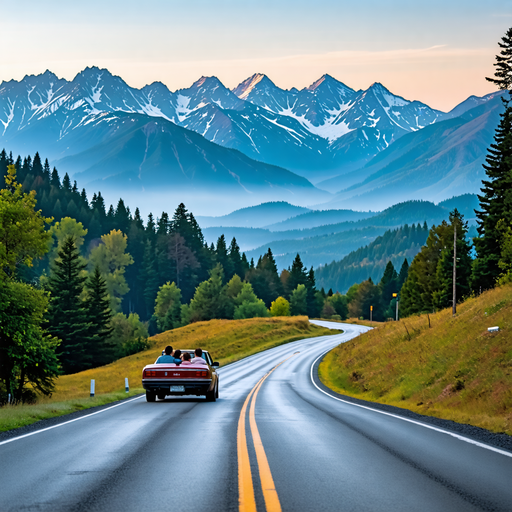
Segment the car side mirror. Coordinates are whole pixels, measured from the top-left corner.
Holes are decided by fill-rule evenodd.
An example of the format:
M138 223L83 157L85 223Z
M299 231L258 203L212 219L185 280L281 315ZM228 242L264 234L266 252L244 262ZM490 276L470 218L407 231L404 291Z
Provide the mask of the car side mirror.
M213 362L212 367L218 368L219 366L220 368L220 363L218 362Z

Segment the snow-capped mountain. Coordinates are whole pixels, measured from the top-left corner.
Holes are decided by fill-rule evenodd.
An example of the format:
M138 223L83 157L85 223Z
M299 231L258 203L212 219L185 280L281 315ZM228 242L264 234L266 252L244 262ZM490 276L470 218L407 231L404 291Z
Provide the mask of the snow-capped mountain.
M57 93L67 82L62 79L58 79L51 71L47 71L41 75L36 76L32 75L26 77L20 82L13 80L0 84L0 118L2 137L22 130L28 126L34 118L37 119L49 115L59 107L55 102Z
M331 129L333 121L350 106L351 99L355 96L356 92L329 75L325 75L308 87L300 91L296 89L286 90L280 89L265 75L255 74L236 87L233 92L240 98L271 111L276 114L296 119L300 123L310 132L328 140L333 140L344 134L347 130Z
M476 104L488 101L484 98L470 98L450 113L445 114L417 101L410 101L392 93L381 84L375 82L366 91L356 91L326 74L304 89L280 89L264 74L255 74L230 91L215 77L201 77L191 87L172 92L162 83L156 82L139 89L128 86L120 77L114 76L107 70L93 67L80 72L72 81L61 80L48 71L38 76L27 76L21 81L3 82L0 86L0 141L5 148L21 154L33 154L36 150L54 160L81 153L115 135L115 129L111 114L122 113L139 114L154 118L161 118L200 134L209 141L228 148L237 149L255 160L283 167L303 176L315 183L359 169L405 134L412 133L443 119L459 115ZM84 129L92 123L95 130Z

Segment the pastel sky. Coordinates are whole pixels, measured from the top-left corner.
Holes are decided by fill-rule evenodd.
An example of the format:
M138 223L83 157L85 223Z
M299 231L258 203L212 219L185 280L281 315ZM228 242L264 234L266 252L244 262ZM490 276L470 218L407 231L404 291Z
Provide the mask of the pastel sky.
M87 66L105 67L137 89L154 81L162 81L172 90L189 86L202 75L215 75L230 89L255 72L264 73L282 88L307 86L327 72L354 89L365 89L374 82L381 82L394 93L411 100L416 99L442 110L449 110L472 94L481 95L494 91L493 85L485 81L485 76L492 76L497 44L512 23L512 1L504 0L358 0L98 0L79 1L58 0L0 0L0 80L20 79L27 74L37 74L49 69L60 77L71 79Z

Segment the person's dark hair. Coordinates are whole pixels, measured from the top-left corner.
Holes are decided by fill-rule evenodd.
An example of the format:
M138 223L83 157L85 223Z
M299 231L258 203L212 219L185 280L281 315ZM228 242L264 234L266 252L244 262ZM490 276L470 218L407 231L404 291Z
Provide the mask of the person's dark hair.
M173 348L171 348L173 347L169 345L165 347L164 351L166 355L172 355Z
M186 361L190 361L191 358L190 353L186 352L183 355L183 360Z
M195 353L196 358L197 357L202 357L202 349L200 348L196 348L194 353Z
M174 354L174 358L177 359L179 359L181 355L181 350L179 349L177 349Z

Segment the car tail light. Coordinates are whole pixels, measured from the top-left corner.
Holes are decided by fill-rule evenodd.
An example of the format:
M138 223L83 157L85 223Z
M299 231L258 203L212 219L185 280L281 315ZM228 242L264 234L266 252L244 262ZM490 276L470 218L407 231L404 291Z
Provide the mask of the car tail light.
M208 371L196 371L196 377L202 378L206 378L210 375L208 375Z
M144 378L151 377L155 377L157 376L157 372L153 370L144 370Z

